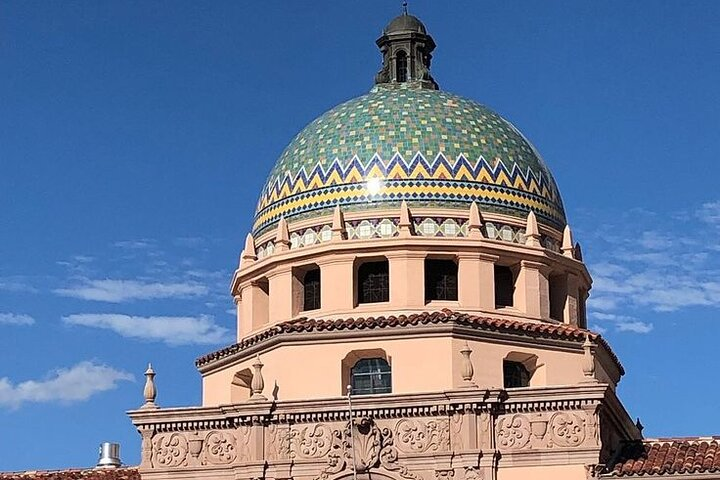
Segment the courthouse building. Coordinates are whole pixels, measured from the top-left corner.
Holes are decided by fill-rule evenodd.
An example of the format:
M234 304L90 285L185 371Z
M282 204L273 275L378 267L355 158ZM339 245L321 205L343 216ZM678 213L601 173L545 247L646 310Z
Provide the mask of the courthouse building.
M237 310L237 342L195 360L202 379L202 406L162 409L155 404L154 372L148 371L144 405L128 414L142 437L140 466L4 476L0 478L51 478L269 480L496 480L616 478L720 478L720 445L717 438L643 440L642 426L632 419L615 393L625 369L605 339L587 329L586 305L592 282L567 222L558 186L540 154L515 126L484 105L442 90L430 67L435 41L420 20L406 12L389 23L376 42L383 60L370 91L321 115L293 138L273 167L260 194L253 223L230 286Z

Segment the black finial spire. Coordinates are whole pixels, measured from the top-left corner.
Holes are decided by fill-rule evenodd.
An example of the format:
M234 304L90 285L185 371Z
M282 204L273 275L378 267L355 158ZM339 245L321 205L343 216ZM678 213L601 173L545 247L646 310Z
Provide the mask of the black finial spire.
M403 15L408 15L408 2L409 1L405 0L402 3Z

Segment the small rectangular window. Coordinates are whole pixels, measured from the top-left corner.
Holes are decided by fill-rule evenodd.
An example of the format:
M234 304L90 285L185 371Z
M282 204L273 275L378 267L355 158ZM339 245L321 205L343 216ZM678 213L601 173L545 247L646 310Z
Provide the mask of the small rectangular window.
M495 265L494 272L495 302L497 307L510 307L514 305L514 276L512 271L509 266Z
M425 302L436 300L457 301L458 297L458 266L453 260L431 259L425 259Z
M365 395L374 394L391 393L391 370L389 365L385 359L381 358L360 359L351 369L351 386L353 395Z
M504 388L512 388L525 387L529 386L530 375L524 364L519 362L504 360L503 363Z
M358 270L358 304L368 303L385 302L389 301L389 265L387 260L362 263Z
M303 311L318 309L321 308L321 286L320 269L316 268L306 272L303 279Z

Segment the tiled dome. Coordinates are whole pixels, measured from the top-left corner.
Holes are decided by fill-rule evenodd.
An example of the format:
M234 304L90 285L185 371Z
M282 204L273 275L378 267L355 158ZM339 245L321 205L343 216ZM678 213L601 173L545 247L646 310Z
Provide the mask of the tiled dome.
M416 88L410 83L376 85L369 93L339 105L314 120L295 137L281 155L271 172L260 196L253 231L260 235L284 217L289 223L310 216L329 214L335 205L341 205L344 211L396 207L405 199L411 207L432 207L468 209L471 202L477 202L481 211L502 213L524 218L533 209L541 223L560 229L566 224L562 202L553 177L537 151L512 124L488 108L473 101L439 90Z

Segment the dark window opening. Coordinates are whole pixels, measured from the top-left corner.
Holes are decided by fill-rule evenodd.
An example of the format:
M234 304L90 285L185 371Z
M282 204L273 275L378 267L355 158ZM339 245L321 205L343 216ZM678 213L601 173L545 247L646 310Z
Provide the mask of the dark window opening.
M579 328L587 328L587 318L586 303L588 294L584 289L580 289L579 293L578 304L578 320L577 320Z
M525 387L529 386L530 374L524 364L519 362L504 360L503 363L504 388L510 388Z
M351 386L353 395L365 395L387 393L391 393L391 370L389 365L385 359L381 358L360 359L351 369Z
M458 266L453 260L425 259L425 301L440 300L457 301L458 297Z
M495 299L496 307L512 307L514 304L514 276L510 267L499 265L495 265L494 271L495 291Z
M306 272L303 278L303 291L304 297L303 310L313 310L321 308L321 288L320 269L315 268Z
M358 283L359 287L358 296L358 303L366 303L385 302L389 301L389 265L386 260L380 261L363 263L358 270Z
M563 322L565 304L567 295L566 292L566 278L561 275L553 275L549 277L548 284L548 290L550 306L549 317L559 322Z
M401 50L397 53L396 58L396 80L399 82L407 82L407 71L408 61L407 56L405 52Z

